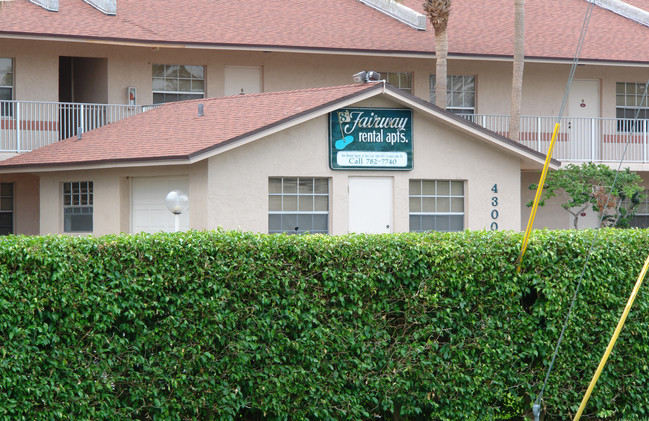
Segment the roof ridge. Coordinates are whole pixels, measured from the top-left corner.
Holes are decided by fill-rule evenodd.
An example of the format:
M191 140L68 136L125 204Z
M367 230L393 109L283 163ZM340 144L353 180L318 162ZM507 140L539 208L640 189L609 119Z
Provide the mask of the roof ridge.
M630 20L641 24L645 26L649 26L649 12L620 0L585 0L602 8L610 11Z
M292 94L304 92L308 92L331 91L341 89L347 89L353 87L365 85L369 86L373 86L382 82L370 82L361 84L357 83L328 87L317 87L297 89L290 90L276 91L272 91L248 94L237 94L226 96L219 97L203 98L203 99L209 99L211 100L218 99L231 98L230 99L239 97L244 98L249 98L255 96L266 96L279 95Z

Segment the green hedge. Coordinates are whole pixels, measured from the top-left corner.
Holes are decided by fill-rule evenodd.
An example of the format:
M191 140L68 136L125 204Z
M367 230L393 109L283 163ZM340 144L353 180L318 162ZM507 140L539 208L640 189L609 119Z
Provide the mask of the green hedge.
M0 419L378 419L507 419L527 415L540 389L595 231L534 232L520 276L513 267L522 239L519 233L470 232L373 236L274 236L218 231L91 238L59 237L7 237L0 239ZM601 230L572 317L544 395L545 419L568 419L576 411L649 251L649 233L639 230ZM584 414L591 418L638 419L649 417L649 308L644 286Z

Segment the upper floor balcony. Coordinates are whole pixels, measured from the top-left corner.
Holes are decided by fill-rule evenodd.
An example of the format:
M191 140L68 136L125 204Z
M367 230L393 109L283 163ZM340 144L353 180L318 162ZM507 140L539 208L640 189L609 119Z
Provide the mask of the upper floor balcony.
M643 164L649 164L649 119L584 118L564 117L559 121L560 125L553 152L553 157L563 162L589 162L616 163L623 159L626 166L630 166L636 169L645 169ZM520 127L520 143L539 152L546 154L548 150L557 118L548 116L522 116ZM507 137L509 133L509 115L500 115L475 114L462 116L483 127Z
M146 106L111 104L77 103L30 101L0 101L0 153L5 155L31 151L76 135L80 132L86 132L140 113L156 106Z
M0 101L0 154L7 155L30 151L75 135L80 131L85 132L143 112L157 105L141 106L113 104L75 103L29 101ZM624 155L624 162L635 169L649 170L649 153L649 120L602 118L579 118L563 117L552 157L565 162L619 162ZM548 149L557 117L545 116L521 116L520 142L524 145L545 154ZM509 115L472 114L463 116L474 123L505 136L509 133Z

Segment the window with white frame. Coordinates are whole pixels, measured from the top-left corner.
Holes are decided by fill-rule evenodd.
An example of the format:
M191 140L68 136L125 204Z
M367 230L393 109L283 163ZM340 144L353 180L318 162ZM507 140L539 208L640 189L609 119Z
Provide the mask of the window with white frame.
M13 100L14 70L13 59L9 58L0 58L0 101L8 101ZM13 107L11 103L2 102L0 108L0 116L9 116L13 115Z
M475 114L475 99L476 95L475 86L475 76L452 75L447 77L447 110L456 114ZM436 92L435 87L436 79L436 75L431 75L429 80L430 102L434 104L436 101Z
M406 92L412 95L412 73L406 72L378 72L381 74L381 78L385 80L389 84Z
M625 82L616 82L616 117L618 120L618 131L625 132L630 132L643 131L645 126L642 121L633 121L638 119L644 120L649 118L649 99L645 94L645 83Z
M268 233L286 233L293 234L316 233L328 233L329 205L329 182L328 178L278 177L270 177L269 182L269 193L268 202L269 206Z
M93 181L84 181L82 182L63 182L63 203L64 225L64 232L93 232Z
M0 235L7 235L13 233L14 211L14 183L0 183Z
M193 99L205 98L205 67L197 65L181 65L159 64L153 64L152 74L153 76L153 83L152 87L154 104Z
M464 227L464 182L456 180L409 180L409 224L411 232L442 231L462 231Z

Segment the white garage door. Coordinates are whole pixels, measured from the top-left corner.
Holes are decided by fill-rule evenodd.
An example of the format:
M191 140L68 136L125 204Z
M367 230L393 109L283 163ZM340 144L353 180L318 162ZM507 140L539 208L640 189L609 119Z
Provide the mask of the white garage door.
M187 177L137 177L132 180L131 216L133 233L144 232L152 233L161 231L174 232L174 216L166 207L165 200L168 193L172 190L179 190L189 196L189 182ZM190 225L190 209L188 209L180 215L180 227L181 231L185 231L189 229Z

